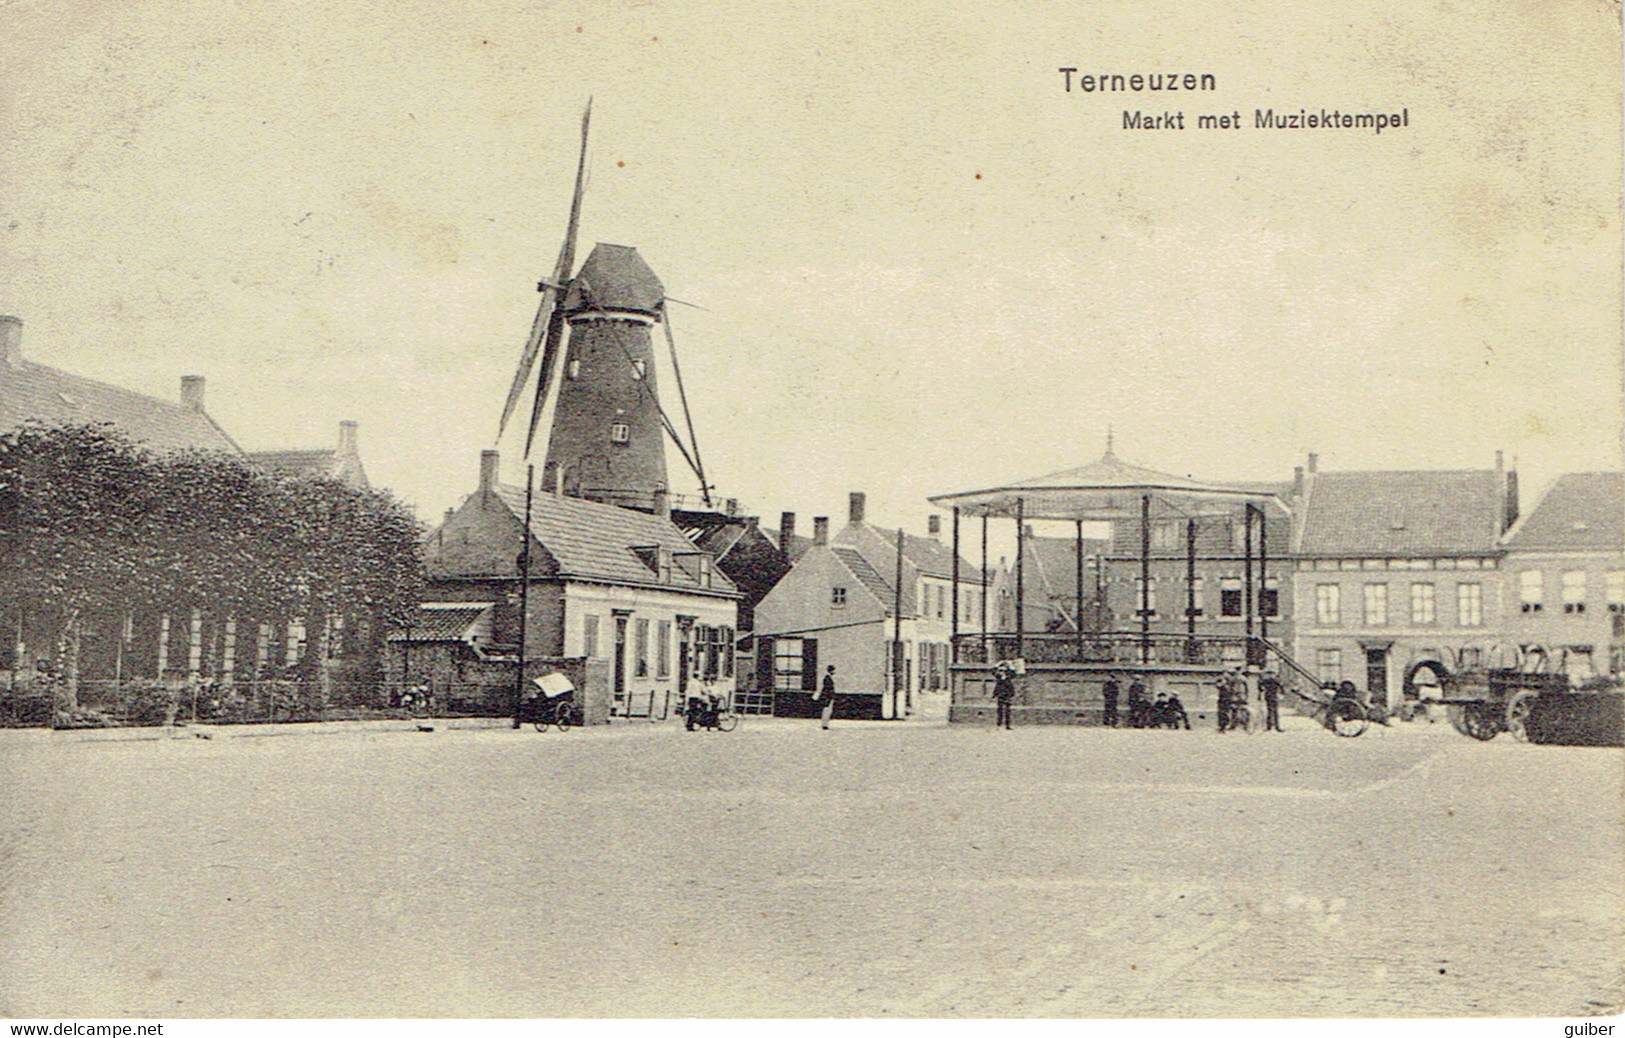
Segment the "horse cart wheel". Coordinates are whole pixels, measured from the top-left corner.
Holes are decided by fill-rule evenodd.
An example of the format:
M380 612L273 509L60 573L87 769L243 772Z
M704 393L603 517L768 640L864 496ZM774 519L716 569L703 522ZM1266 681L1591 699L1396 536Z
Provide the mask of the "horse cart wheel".
M1363 710L1358 703L1347 700L1337 700L1330 707L1332 730L1340 737L1352 738L1361 735L1368 726L1368 720Z
M1479 741L1490 741L1502 730L1502 721L1486 704L1471 703L1452 708L1451 724L1461 733Z
M1538 693L1531 691L1523 691L1514 696L1507 706L1505 721L1506 730L1519 742L1528 742L1529 738L1526 728L1526 723L1533 709Z

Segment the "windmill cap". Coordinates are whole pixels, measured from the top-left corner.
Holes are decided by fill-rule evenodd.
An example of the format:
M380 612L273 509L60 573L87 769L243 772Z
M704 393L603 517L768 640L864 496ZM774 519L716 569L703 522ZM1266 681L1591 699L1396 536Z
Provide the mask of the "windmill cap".
M597 243L571 283L562 308L568 313L596 310L615 310L654 314L659 312L664 296L664 286L634 247L604 243Z

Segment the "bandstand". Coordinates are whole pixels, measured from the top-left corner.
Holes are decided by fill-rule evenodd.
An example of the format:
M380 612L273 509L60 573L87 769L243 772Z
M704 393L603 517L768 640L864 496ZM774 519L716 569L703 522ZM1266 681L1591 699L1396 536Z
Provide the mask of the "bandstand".
M1285 507L1273 493L1182 477L1127 464L1114 455L1109 441L1103 458L1087 465L1002 486L933 496L930 502L951 512L955 560L950 722L992 720L992 668L1000 660L1022 661L1025 675L1018 679L1014 718L1024 723L1101 724L1103 712L1102 687L1108 678L1117 675L1123 695L1134 677L1140 677L1152 698L1160 692L1177 693L1188 709L1211 700L1214 683L1227 667L1244 666L1254 692L1261 672L1301 669L1269 639L1268 620L1257 606L1266 566L1266 502ZM962 519L981 519L982 570L986 572L989 521L1011 520L1016 530L1014 631L989 632L984 595L978 633L960 633L958 572ZM1025 631L1025 524L1035 520L1073 522L1077 539L1076 623L1073 631ZM1083 572L1084 523L1137 520L1140 536L1134 625L1127 629L1089 630L1085 617L1103 615L1098 601L1086 612ZM1239 505L1244 519L1243 626L1241 634L1196 633L1196 530L1204 519L1232 516ZM1151 631L1150 575L1152 525L1183 521L1186 534L1186 631Z

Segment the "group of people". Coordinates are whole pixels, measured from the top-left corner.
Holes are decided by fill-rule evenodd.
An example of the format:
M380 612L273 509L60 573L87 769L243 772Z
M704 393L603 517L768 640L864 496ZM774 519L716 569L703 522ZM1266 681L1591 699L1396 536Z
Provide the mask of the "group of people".
M1177 693L1158 692L1154 699L1149 696L1141 675L1134 675L1129 684L1126 702L1126 723L1129 728L1159 728L1190 729L1188 714ZM1122 689L1117 676L1111 675L1103 685L1104 725L1111 727L1119 727L1119 698Z

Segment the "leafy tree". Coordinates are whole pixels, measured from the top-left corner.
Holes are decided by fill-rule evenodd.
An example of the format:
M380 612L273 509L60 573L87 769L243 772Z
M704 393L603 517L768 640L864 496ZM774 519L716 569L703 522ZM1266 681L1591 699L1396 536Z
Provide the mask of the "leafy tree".
M296 480L264 473L233 456L202 452L153 455L106 425L52 427L28 424L0 436L0 611L23 629L52 629L63 681L62 711L75 709L79 636L86 616L126 616L144 610L187 616L195 609L211 616L282 622L303 615L324 632L328 615L367 615L379 632L414 608L421 588L420 529L408 511L388 495L325 480ZM309 655L318 669L326 656L325 645Z

